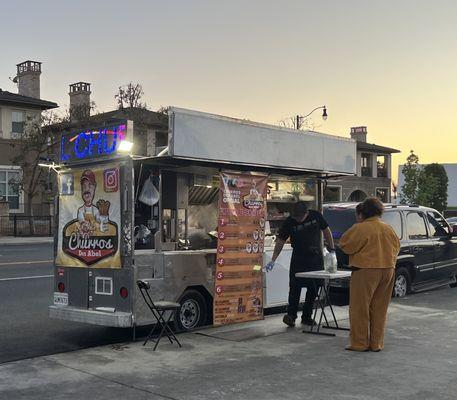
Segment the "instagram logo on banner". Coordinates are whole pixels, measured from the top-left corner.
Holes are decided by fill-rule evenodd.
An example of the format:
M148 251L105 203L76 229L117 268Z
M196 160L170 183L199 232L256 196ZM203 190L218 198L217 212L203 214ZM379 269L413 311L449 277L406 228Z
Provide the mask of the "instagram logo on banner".
M110 169L104 170L104 191L107 192L117 192L119 188L119 172L118 168L112 168L114 169Z

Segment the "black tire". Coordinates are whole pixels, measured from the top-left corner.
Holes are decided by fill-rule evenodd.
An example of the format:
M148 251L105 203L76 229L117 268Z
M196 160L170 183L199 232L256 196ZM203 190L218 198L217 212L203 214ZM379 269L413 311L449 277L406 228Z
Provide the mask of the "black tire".
M209 317L207 304L202 294L196 290L190 289L184 292L179 301L181 305L181 309L175 313L174 318L176 329L179 331L188 331L196 328L200 326L206 325Z
M392 296L401 298L405 296L410 293L411 289L411 275L406 267L398 267L396 270L395 279Z

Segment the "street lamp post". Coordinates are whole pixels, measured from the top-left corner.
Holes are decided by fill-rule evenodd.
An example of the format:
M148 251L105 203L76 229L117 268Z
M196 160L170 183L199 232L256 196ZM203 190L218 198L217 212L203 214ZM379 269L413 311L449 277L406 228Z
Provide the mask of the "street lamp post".
M304 116L296 115L296 129L298 130L301 128L303 120L309 116L315 111L319 109L323 109L323 113L322 116L323 120L326 120L328 116L326 107L325 105L323 106L317 107L311 111L311 112Z

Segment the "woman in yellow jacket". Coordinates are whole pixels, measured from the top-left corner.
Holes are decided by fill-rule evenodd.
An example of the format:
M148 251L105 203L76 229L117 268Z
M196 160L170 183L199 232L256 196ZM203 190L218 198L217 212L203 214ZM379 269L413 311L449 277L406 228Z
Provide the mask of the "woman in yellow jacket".
M384 206L378 198L369 198L356 207L356 212L358 223L354 224L341 238L339 244L342 251L349 255L349 265L354 269L351 276L349 313L350 319L350 345L345 349L356 351L381 351L384 346L384 334L388 307L392 294L395 277L395 266L400 247L400 241L392 227L381 221Z

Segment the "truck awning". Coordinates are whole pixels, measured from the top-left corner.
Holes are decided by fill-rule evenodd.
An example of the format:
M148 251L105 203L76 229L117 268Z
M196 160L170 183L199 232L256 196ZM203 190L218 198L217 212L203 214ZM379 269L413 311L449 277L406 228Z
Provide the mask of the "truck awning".
M169 113L169 129L168 152L162 157L185 160L191 160L204 164L209 163L223 165L250 166L260 170L313 172L319 175L356 175L356 142L351 139L310 131L300 131L264 124L178 108L170 106Z

